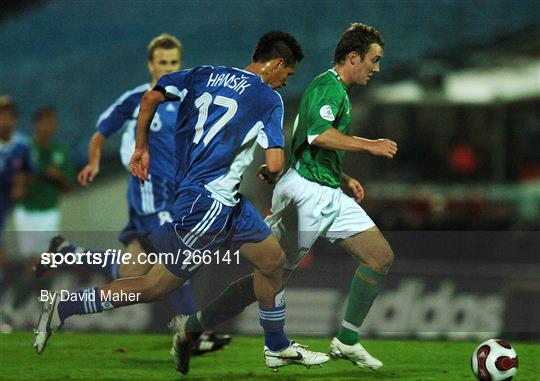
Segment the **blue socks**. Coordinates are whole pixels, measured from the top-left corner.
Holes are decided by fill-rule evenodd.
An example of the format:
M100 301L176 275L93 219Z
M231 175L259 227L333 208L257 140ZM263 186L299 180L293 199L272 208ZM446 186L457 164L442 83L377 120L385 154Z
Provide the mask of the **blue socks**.
M115 307L110 302L106 301L102 302L100 293L97 287L73 292L69 292L69 296L65 290L58 296L68 300L59 302L58 309L59 316L62 321L73 315L79 315L99 313L106 309L110 309Z
M276 303L276 307L266 309L259 305L259 310L260 324L263 328L265 337L265 345L272 351L279 351L289 346L290 342L284 332L285 316L286 307L284 297L284 291L283 289L275 296Z

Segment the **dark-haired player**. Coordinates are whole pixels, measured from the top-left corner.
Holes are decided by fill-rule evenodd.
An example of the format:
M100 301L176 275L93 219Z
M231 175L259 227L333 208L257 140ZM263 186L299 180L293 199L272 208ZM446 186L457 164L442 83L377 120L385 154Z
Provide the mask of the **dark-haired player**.
M397 152L397 143L386 139L370 140L348 135L351 123L350 104L348 92L353 85L365 86L374 74L379 72L379 63L383 55L384 42L378 31L364 24L354 23L344 32L335 50L335 66L314 79L304 93L292 137L292 149L289 169L276 185L272 202L272 215L266 219L286 252L284 279L286 281L319 236L341 246L360 262L352 280L345 316L337 336L331 341L330 354L335 358L345 358L360 367L380 368L382 363L368 353L358 341L358 330L371 307L379 288L393 261L393 253L390 247L371 219L358 204L363 199L364 193L361 183L341 172L345 151L366 152L374 155L392 158ZM192 314L185 324L187 331L200 331L214 326L238 313L255 300L252 291L253 277L246 276L233 283L215 300L196 314ZM354 195L354 199L346 195L340 188L340 184L346 185ZM286 213L292 209L295 213Z
M152 138L148 132L157 107L164 102L180 101L174 144L169 143L167 147L175 149L176 163L176 196L173 208L173 222L168 222L148 235L148 245L157 253L181 253L187 256L205 250L214 251L223 245L235 250L241 248L242 254L256 266L253 285L260 311L260 321L265 333L265 359L268 366L277 367L293 363L309 366L323 363L329 359L325 354L310 351L298 344L289 341L284 332L285 308L282 273L285 255L270 230L251 203L237 191L243 171L252 161L257 143L265 149L266 166L261 167L260 175L269 179L275 178L282 170L284 163L282 122L283 118L283 105L281 97L274 89L284 86L303 56L300 46L293 37L286 33L275 31L263 36L256 47L252 63L244 70L226 67L200 66L161 77L156 86L143 96L138 117L136 144L130 166L132 174L145 182L149 180L149 166L151 155L148 148ZM75 292L77 300L61 301L58 293L54 293L51 303L44 303L36 334L35 345L37 352L42 352L49 336L71 315L96 313L109 309L142 302L151 302L167 294L191 278L199 268L201 264L186 264L182 259L156 265L144 276L116 280L108 285ZM182 330L175 335L175 353L180 349L189 354L192 339ZM136 300L107 301L102 298L106 294L122 294L137 295ZM177 359L178 370L186 374L189 369L189 356Z

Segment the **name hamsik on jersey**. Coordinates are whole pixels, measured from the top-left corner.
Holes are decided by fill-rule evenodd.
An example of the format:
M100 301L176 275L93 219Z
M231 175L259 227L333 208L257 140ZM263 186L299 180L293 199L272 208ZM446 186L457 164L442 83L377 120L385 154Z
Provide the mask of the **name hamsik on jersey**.
M237 193L243 171L252 161L257 142L263 148L283 148L284 142L282 127L283 117L283 103L280 95L263 82L259 76L237 68L202 66L162 76L155 88L162 91L168 100L181 100L176 125L176 186L180 189L193 189L210 195L215 199L228 206L234 206L238 203Z
M149 167L150 181L141 187L138 180L130 175L128 187L128 204L130 209L135 211L139 215L149 215L169 208L174 198L174 172L175 168L174 153L171 148L174 132L176 117L178 110L178 102L159 105L150 127L150 138L149 149L152 160ZM99 132L107 138L119 130L125 127L122 137L120 153L123 164L128 168L135 144L135 134L136 122L139 111L141 98L150 88L150 84L145 84L125 93L120 97L99 117L96 127Z

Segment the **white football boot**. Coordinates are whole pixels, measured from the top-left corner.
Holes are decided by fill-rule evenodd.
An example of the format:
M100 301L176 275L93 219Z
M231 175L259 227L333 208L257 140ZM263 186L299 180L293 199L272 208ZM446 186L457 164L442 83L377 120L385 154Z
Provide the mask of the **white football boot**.
M37 326L34 330L35 337L33 346L38 354L41 354L45 349L49 337L63 325L63 321L61 321L58 312L58 305L60 301L60 297L58 292L53 292L52 294L51 301L42 301L42 307Z
M331 342L329 351L330 355L334 360L339 359L343 359L351 361L355 365L362 368L364 367L368 367L375 370L383 366L383 363L368 353L366 349L359 343L352 345L348 345L344 344L335 337L334 337Z
M311 351L307 349L307 346L302 345L293 341L292 340L289 346L279 351L271 351L268 347L264 346L264 354L266 366L273 369L276 372L279 367L296 364L309 368L314 365L321 365L329 360L329 356L324 353Z
M185 315L176 315L171 321L168 326L174 334L173 339L173 344L170 353L173 357L175 362L176 368L180 373L185 374L189 372L190 359L192 354L193 341L190 335L186 331L186 324L189 317Z

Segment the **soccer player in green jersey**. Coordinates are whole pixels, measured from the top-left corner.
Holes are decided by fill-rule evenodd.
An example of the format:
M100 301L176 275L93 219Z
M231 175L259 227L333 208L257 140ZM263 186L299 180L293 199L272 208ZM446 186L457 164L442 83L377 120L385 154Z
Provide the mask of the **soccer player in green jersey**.
M314 79L304 93L293 132L290 168L277 184L272 201L273 215L266 220L278 237L284 231L291 232L297 226L298 235L292 239L282 239L282 245L287 255L285 267L290 275L319 236L337 243L360 262L353 277L344 319L337 335L331 342L330 353L333 357L350 360L360 367L379 368L383 364L367 352L358 341L358 331L376 296L381 282L387 273L393 261L392 250L374 223L358 204L365 194L359 182L344 174L342 170L345 151L363 151L375 155L391 158L398 152L396 143L387 139L371 140L348 135L351 124L350 102L348 92L353 85L367 85L372 76L379 71L379 64L383 54L384 41L377 30L366 25L357 23L351 25L343 34L336 48L334 58L335 66ZM339 187L343 182L352 192L355 198L348 197ZM298 217L293 219L293 214L286 212L291 208L296 209Z
M393 261L393 253L389 245L368 215L358 204L365 196L361 183L341 172L345 151L366 152L378 156L392 158L397 152L397 143L387 139L371 140L348 135L351 123L350 104L348 92L353 85L367 85L372 76L379 71L379 63L383 55L384 40L375 28L355 22L344 32L335 50L334 67L315 78L304 93L292 136L292 149L289 169L276 185L272 202L272 215L265 220L279 238L287 256L284 277L288 278L319 236L341 246L358 260L359 264L353 276L344 319L337 335L330 344L330 354L335 358L341 358L351 361L358 366L376 369L382 366L382 362L370 355L358 341L358 330L364 320ZM195 315L190 316L186 324L187 331L198 332L225 320L255 301L251 277L247 276L234 283L215 300ZM354 199L346 195L340 188L340 184L346 185L353 193ZM291 209L297 213L288 213Z
M26 184L24 197L20 200L15 210L14 219L18 231L20 252L23 257L30 258L42 252L44 247L48 246L51 232L57 234L60 224L60 212L59 208L61 193L71 189L71 181L73 177L73 171L66 147L54 141L54 136L58 126L58 120L57 111L52 107L43 107L34 112L34 119L35 133L32 148L32 157L35 162L37 173Z

